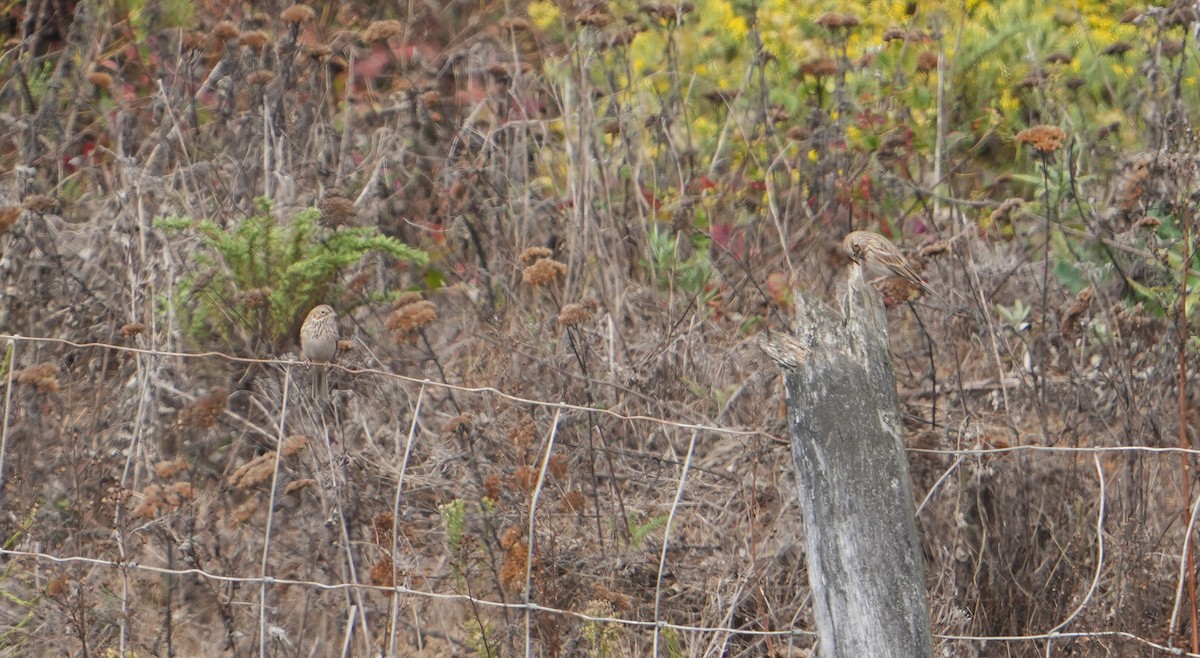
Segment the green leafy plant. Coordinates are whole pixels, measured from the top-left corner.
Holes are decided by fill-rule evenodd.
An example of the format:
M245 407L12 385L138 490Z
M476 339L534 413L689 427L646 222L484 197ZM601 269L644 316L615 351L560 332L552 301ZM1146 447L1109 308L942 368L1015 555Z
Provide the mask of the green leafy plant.
M168 231L188 231L197 235L203 247L192 256L198 267L196 274L187 277L173 300L188 336L202 344L243 344L253 350L261 341L277 348L288 343L298 323L312 306L327 302L336 292L338 275L372 252L386 254L401 260L424 264L429 256L393 238L378 234L374 228L343 228L325 233L319 226L320 211L312 208L303 210L286 222L277 220L267 200L259 200L259 212L225 229L211 221L172 217L158 219L155 226Z
M999 304L995 306L997 313L1007 326L1017 333L1024 331L1029 325L1028 320L1032 307L1026 304L1020 299L1016 299L1009 308Z
M708 250L709 238L699 237L694 243L695 251L685 259L679 256L680 246L677 242L684 239L680 232L672 236L670 232L656 224L651 224L649 232L649 244L651 259L646 263L652 270L657 281L664 286L668 285L686 294L704 296L702 301L706 302L715 294L706 288L713 275L713 269Z
M643 522L638 522L638 513L630 513L627 522L627 526L630 532L631 538L631 545L635 548L640 548L647 537L656 530L665 526L668 519L668 515L660 515L651 517Z

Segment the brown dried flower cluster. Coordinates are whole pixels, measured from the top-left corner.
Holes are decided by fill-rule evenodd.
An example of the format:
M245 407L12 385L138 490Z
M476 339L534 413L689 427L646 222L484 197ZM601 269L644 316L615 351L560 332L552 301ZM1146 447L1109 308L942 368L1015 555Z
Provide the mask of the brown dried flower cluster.
M566 265L548 257L540 258L523 270L523 282L536 286L547 285L555 282L560 277L566 277Z
M475 415L468 413L464 413L450 419L444 426L442 430L444 435L460 434L464 434L470 431L475 421Z
M520 527L512 526L504 531L501 536L501 547L505 549L505 555L499 574L501 584L505 590L512 594L518 593L524 590L526 583L526 574L529 558L529 552L528 545L522 536Z
M1162 56L1171 59L1177 57L1183 53L1184 47L1182 41L1168 38L1160 41L1159 46L1159 51Z
M17 383L33 387L39 393L45 394L57 392L60 386L57 376L60 372L59 366L52 363L42 363L19 370L14 373L14 378Z
M7 206L0 209L0 235L2 235L12 226L17 222L23 212L23 208L19 206Z
M194 489L190 483L180 482L165 486L150 484L142 493L142 499L139 505L133 510L133 514L137 517L145 519L153 519L165 512L173 511L194 497Z
M1041 125L1021 131L1017 134L1016 140L1021 143L1028 143L1035 149L1043 154L1050 154L1062 148L1066 136L1063 130L1055 126Z
M256 515L262 506L262 502L259 496L253 496L234 509L230 514L228 519L230 524L234 526L239 525L248 521Z
M156 476L161 479L170 479L179 473L187 470L189 465L185 459L179 457L170 461L162 461L155 464L154 469Z
M271 43L271 38L269 34L262 30L252 30L242 33L237 40L238 44L255 50L258 50Z
M612 16L607 12L595 7L587 7L573 18L574 25L585 27L602 28L607 26L611 22Z
M289 495L301 491L306 488L316 486L317 482L313 479L300 479L288 483L284 488L284 494Z
M521 449L528 449L532 444L535 437L536 429L533 421L529 419L523 419L512 428L508 434L508 440L515 446Z
M86 75L88 81L99 90L110 90L113 84L113 79L111 75L100 71L92 71Z
M181 47L185 50L203 51L206 47L208 42L208 37L202 32L198 30L190 30L180 29L180 41Z
M532 264L540 259L551 258L553 253L550 249L543 247L528 247L519 256L520 261L527 266Z
M929 73L937 70L939 58L938 53L934 51L927 50L920 52L917 58L916 70L923 73Z
M838 64L833 58L827 57L823 57L803 63L800 68L800 72L802 76L817 77L831 76L837 73L838 69Z
M318 205L321 215L321 224L328 228L335 229L341 226L356 224L358 213L357 208L353 202L340 194L330 193L323 197Z
M432 323L437 319L437 313L436 306L430 301L421 299L419 293L405 293L398 301L394 309L385 322L385 326L390 330L397 333L396 340L400 343L411 343L415 342L419 329Z
M850 29L854 28L860 25L860 19L853 14L845 13L828 12L821 15L815 20L816 24L829 30Z
M369 576L371 584L378 587L393 587L396 573L393 562L390 556L383 555L378 562L373 565L369 571Z
M561 503L561 507L564 512L579 514L585 510L586 498L581 490L575 489L564 494Z
M1102 55L1116 56L1120 57L1132 50L1133 46L1126 42L1118 41L1101 50Z
M925 43L931 41L929 35L923 31L918 29L908 30L897 26L893 26L885 31L883 37L883 41L887 43L898 40L914 43Z
M576 303L572 303L563 306L558 317L557 321L560 328L575 326L591 318L593 312L583 304Z
M268 306L272 289L268 287L259 287L241 292L240 299L241 304L248 308L257 309Z
M230 392L226 387L216 386L209 393L199 398L192 404L182 409L179 414L179 424L184 427L205 429L214 426L224 410Z
M212 37L215 41L222 42L233 40L238 38L240 34L240 29L232 22L227 20L219 22L215 25L212 31Z
M303 4L295 4L283 10L280 14L280 19L287 24L297 24L311 21L315 16L315 12L310 6Z
M284 439L282 446L282 456L285 458L293 456L305 448L309 445L309 440L306 436L300 435L290 435Z
M259 485L267 481L272 477L276 455L275 451L269 451L252 459L237 469L228 479L229 486L236 489L248 489Z
M323 44L311 44L309 45L304 45L303 48L304 52L312 59L319 60L331 56L332 50L330 46Z
M383 20L371 22L362 34L362 39L369 43L381 41L403 34L403 25L397 20Z

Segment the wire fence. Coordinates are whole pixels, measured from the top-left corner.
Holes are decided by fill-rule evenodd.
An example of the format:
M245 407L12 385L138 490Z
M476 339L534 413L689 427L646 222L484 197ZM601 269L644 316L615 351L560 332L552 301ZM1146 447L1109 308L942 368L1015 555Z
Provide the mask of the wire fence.
M11 561L6 573L9 627L16 630L35 616L38 589L65 611L94 597L87 584L111 588L117 608L109 616L111 646L129 656L146 619L139 577L164 577L217 591L226 633L251 610L258 626L249 650L261 656L298 648L295 592L340 594L340 641L327 655L358 653L355 646L385 655L406 655L437 643L498 654L503 620L515 655L547 655L585 647L597 655L639 652L657 655L736 655L738 643L756 639L790 647L812 647L814 634L804 621L808 607L803 591L788 605L793 624L759 627L743 609L759 556L722 555L721 544L706 546L695 536L720 537L723 530L704 517L727 518L732 503L712 498L713 491L762 489L757 478L744 486L744 474L714 469L727 442L743 453L787 443L770 432L675 420L586 404L540 400L492 387L461 386L398 374L379 367L332 366L347 389L366 386L372 402L364 412L341 413L335 407L352 405L344 395L328 410L301 393L308 366L294 359L262 359L0 334L9 347L0 433L0 499L9 522L0 555ZM80 450L63 441L89 401L41 384L54 374L21 375L42 358L93 350L133 360L115 401L90 400L132 412L123 421L124 446L105 446L118 460L75 454L72 458L120 465L121 469L74 474L109 483L109 527L89 541L61 536L52 550L31 539L48 533L34 531L41 504L11 491L31 484L12 465L38 466L38 450ZM918 504L920 517L968 464L985 458L1023 455L1089 458L1096 477L1090 515L1092 564L1066 614L1040 632L1011 635L956 634L946 615L935 615L934 637L942 643L1038 644L1048 656L1056 643L1118 641L1168 655L1197 656L1138 633L1109 629L1079 630L1085 612L1098 607L1108 571L1108 458L1154 456L1194 457L1200 450L1142 445L1097 446L977 445L958 448L911 447L909 453L950 459ZM183 397L188 407L204 406L203 396L185 394L166 380L167 363L198 369L214 362L267 370L280 390L247 402L242 413L223 403L216 410L218 427L233 428L251 437L257 451L230 447L217 492L153 487L172 478L155 465L167 459L164 436L184 431L156 419L157 392ZM498 409L500 404L543 418L546 429L527 441L530 467L521 473L523 510L509 515L517 523L489 529L494 552L471 549L471 536L498 519L505 488L474 472L478 489L496 493L467 508L448 506L438 474L446 474L454 491L473 475L452 471L461 445L428 445L455 433L432 431L435 393L455 402L449 408ZM661 454L641 453L647 471L589 473L594 493L606 490L612 509L604 515L595 501L594 544L585 544L591 525L573 534L564 530L586 502L573 499L559 454L586 448L600 419L646 429L642 437ZM587 594L557 592L550 578L605 571L559 543L597 549L611 571L638 582L648 592L639 606L595 584ZM224 506L226 537L256 538L224 560L197 554L203 522L179 525L180 509ZM289 577L303 571L304 533L323 525L342 560L339 579ZM706 549L713 601L680 601L696 594L673 575ZM240 512L219 501L256 463L263 470L254 482L265 499ZM354 450L345 444L352 424L358 437L384 432L364 420L372 410L391 421L389 450ZM1160 556L1163 564L1175 564L1173 615L1184 614L1187 544ZM606 544L600 519L618 515L638 530L624 553ZM390 514L373 516L371 533L354 534L353 507L371 501L377 510L384 494ZM622 498L635 490L657 496L652 514L630 514ZM414 506L431 513L413 527L439 527L438 541L411 537ZM771 527L798 530L798 511L784 500ZM586 628L565 648L551 629L567 619ZM310 437L311 462L298 462L288 440L300 434ZM443 622L444 609L418 609L417 601L444 604L462 613L453 624ZM1193 536L1200 499L1190 500L1184 541ZM404 391L403 403L388 411L372 408L395 391ZM66 420L58 436L46 426L49 406ZM83 618L63 611L81 642L88 635ZM316 493L299 505L288 503L294 488ZM591 453L630 455L629 449L591 446ZM183 602L159 602L177 617L182 627ZM750 549L765 550L766 530L749 540ZM71 578L42 571L56 568L87 571ZM633 568L612 556L631 554L643 560ZM725 606L725 615L682 616ZM163 498L146 513L133 513L155 496ZM175 452L197 460L185 442ZM572 581L578 590L589 582L581 577ZM12 565L27 566L21 579ZM622 628L634 638L609 633Z

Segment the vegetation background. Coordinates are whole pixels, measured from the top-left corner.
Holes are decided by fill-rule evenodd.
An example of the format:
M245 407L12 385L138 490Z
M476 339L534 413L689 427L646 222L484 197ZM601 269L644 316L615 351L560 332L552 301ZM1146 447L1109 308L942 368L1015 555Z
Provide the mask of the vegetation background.
M836 246L849 230L876 230L904 248L939 294L921 297L897 281L884 281L939 656L1145 656L1198 654L1195 583L1197 368L1197 12L1189 2L1155 7L1129 2L797 2L765 0L341 3L34 0L3 5L0 102L0 256L3 410L0 428L0 651L3 655L160 656L272 655L805 656L813 652L811 609L778 372L753 346L765 331L785 331L796 292L829 299L846 262ZM296 345L298 322L319 302L338 309L343 340L330 400L312 400Z

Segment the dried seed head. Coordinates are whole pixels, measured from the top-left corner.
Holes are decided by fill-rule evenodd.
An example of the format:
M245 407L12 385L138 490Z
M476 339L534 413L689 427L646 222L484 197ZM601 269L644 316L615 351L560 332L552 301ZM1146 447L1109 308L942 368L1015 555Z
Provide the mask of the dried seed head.
M254 50L258 50L271 43L271 38L269 34L262 30L252 30L243 33L238 37L237 41L239 45L247 47Z
M100 71L92 71L87 76L87 80L95 87L99 90L110 90L113 84L113 79L111 75Z
M330 56L332 50L328 45L322 44L310 44L303 47L305 54L310 58L319 60Z
M236 39L240 36L240 31L234 23L226 20L218 23L214 27L212 33L213 39L219 42L224 42Z
M559 327L569 327L574 326L590 318L592 314L583 304L573 303L563 306L557 319Z
M180 411L178 419L180 426L187 428L198 428L202 429L211 428L217 421L225 409L226 403L230 393L228 389L221 386L216 386L209 393L199 398L192 404L184 408Z
M310 6L303 4L295 4L282 11L279 18L286 24L298 24L310 21L315 17L315 12Z
M370 23L367 28L362 34L363 40L369 43L381 41L403 34L404 29L402 24L396 20L383 20Z
M321 213L321 223L324 227L335 229L341 226L353 225L357 223L358 210L352 201L343 196L331 193L327 195L319 202L318 207Z
M1019 143L1028 143L1035 149L1043 154L1050 154L1060 149L1066 136L1063 130L1055 126L1041 125L1021 131L1017 134L1016 139Z
M1101 52L1102 55L1109 55L1118 57L1122 56L1132 49L1132 45L1126 42L1118 41L1105 48Z
M560 277L565 277L566 273L566 267L563 263L547 258L543 258L538 260L533 264L525 268L523 272L523 281L535 286L546 285L554 282Z
M552 257L553 253L550 249L543 247L529 247L522 252L519 258L526 266L531 265L538 260Z
M14 379L17 383L33 387L39 393L45 394L57 392L60 386L57 376L60 372L58 365L51 363L42 363L22 369L13 373Z
M920 72L927 73L932 72L937 70L939 57L937 52L928 50L921 52L918 56L916 66L916 70Z
M16 223L20 217L24 209L20 206L8 206L0 208L0 235L6 233L8 229Z
M803 63L800 68L801 75L811 77L821 77L830 76L836 74L838 70L838 64L833 58L823 57Z

